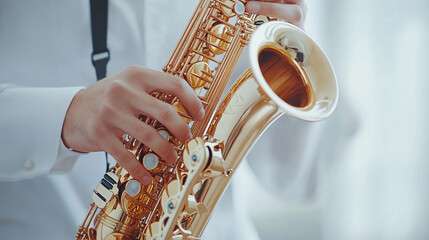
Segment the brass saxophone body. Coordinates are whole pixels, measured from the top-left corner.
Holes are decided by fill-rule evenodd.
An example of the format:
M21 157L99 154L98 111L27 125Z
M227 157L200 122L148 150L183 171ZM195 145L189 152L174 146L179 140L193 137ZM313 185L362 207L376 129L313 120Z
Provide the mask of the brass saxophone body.
M168 164L155 153L131 136L124 135L124 146L152 173L153 182L146 186L135 180L119 165L114 166L104 176L94 191L91 207L76 235L76 239L130 240L139 239L199 239L217 202L227 186L231 177L239 164L262 133L270 124L284 113L306 121L317 121L328 117L336 106L338 95L337 83L333 69L323 51L300 29L288 23L273 21L265 23L269 18L245 13L244 0L201 0L164 70L165 72L185 78L203 103L206 114L203 120L194 122L176 97L160 93L153 93L154 97L170 103L190 126L194 139L182 144L175 139L165 127L155 120L141 115L141 120L153 126L167 140L176 147L180 157L175 165ZM246 44L249 48L251 68L238 79L218 105L220 97Z

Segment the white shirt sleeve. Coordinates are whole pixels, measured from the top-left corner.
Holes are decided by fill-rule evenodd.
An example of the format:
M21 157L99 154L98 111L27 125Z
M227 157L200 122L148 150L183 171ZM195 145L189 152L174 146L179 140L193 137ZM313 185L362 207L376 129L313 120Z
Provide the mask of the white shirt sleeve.
M0 181L13 181L31 178L51 172L62 172L69 171L80 154L71 151L64 147L61 140L61 134L64 118L70 103L77 92L84 88L82 87L48 88L18 87L4 84L0 84L0 170Z

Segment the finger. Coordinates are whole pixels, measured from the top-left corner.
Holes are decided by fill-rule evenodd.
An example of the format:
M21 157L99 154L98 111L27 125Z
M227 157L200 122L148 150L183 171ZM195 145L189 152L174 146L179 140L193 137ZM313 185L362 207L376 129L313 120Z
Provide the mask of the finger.
M152 81L144 81L145 88L149 93L152 92L157 91L177 96L190 115L194 118L198 120L202 119L204 115L204 110L201 102L196 95L193 90L186 81L178 77L160 72L151 70L148 70L147 73L149 74L148 79L152 79ZM158 79L154 82L153 79Z
M134 155L130 152L126 150L122 144L118 141L113 141L108 143L106 148L108 153L112 155L118 163L121 166L130 173L131 176L141 182L142 184L147 185L151 183L152 177L148 171L139 163Z
M185 142L186 139L192 138L191 132L189 127L172 106L149 95L145 94L139 97L140 101L136 101L135 104L136 110L147 116L151 117L157 120L163 124L174 136L182 142Z
M300 25L303 20L304 15L302 9L299 5L293 4L274 3L270 2L265 2L251 1L246 4L246 10L250 13L254 13L272 17L276 17L287 21L297 25Z
M127 94L127 99L119 99L113 104L117 105L117 109L121 109L125 111L123 112L128 112L132 115L138 117L142 114L157 120L163 124L174 136L182 142L185 142L186 139L192 138L191 132L189 127L172 106L148 94L144 93L142 95L141 91L131 89ZM127 101L127 103L122 103L122 101ZM118 120L116 124L121 124Z
M121 120L122 130L126 133L136 138L136 139L150 148L161 157L161 158L170 163L175 163L178 158L177 153L169 142L168 142L152 127L139 120L136 118L124 115Z

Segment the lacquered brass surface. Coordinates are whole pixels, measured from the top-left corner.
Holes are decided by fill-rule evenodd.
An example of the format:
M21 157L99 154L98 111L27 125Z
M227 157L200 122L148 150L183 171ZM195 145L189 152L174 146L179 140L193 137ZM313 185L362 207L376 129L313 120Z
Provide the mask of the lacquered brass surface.
M207 38L208 43L210 51L214 54L217 55L221 54L225 52L233 35L232 36L232 31L227 25L223 24L216 24L218 25L214 25L209 31L213 34L209 34Z
M275 48L269 48L268 47L261 49L261 51L258 58L259 66L264 77L271 89L283 100L290 105L300 108L308 106L311 101L311 93L310 91L311 87L306 79L305 74L300 69L300 67L292 57L284 50L280 51Z
M193 64L192 65L189 69L187 75L187 79L189 83L194 89L198 89L205 86L206 84L210 83L210 75L212 71L211 72L210 66L205 62L201 61Z
M123 139L125 147L135 155L135 160L141 163L149 170L153 177L152 183L146 187L136 181L119 165L114 166L104 177L94 192L94 201L77 234L75 239L121 239L125 240L164 239L199 239L215 205L226 188L238 165L266 128L276 119L285 113L293 117L308 121L322 120L331 114L337 102L337 84L331 65L322 51L307 35L293 25L281 22L269 22L267 17L251 15L244 12L244 0L200 0L200 1L170 59L163 69L166 73L185 78L203 103L206 114L203 120L196 122L191 118L186 110L176 97L160 93L153 93L153 96L172 105L186 123L190 124L192 133L196 138L182 144L158 121L142 115L140 120L152 126L176 148L180 157L177 163L173 165L167 163L149 148L131 136L125 135ZM249 47L251 67L239 78L219 104L219 100L244 46L248 44L252 35Z

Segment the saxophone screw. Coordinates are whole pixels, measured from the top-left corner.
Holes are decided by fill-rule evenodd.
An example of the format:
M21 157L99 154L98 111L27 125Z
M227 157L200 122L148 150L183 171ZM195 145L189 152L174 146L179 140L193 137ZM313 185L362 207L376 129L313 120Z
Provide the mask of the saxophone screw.
M167 207L169 211L172 211L173 210L175 206L173 202L170 202Z
M230 169L224 172L224 174L225 176L229 178L233 172L233 171L234 170Z

